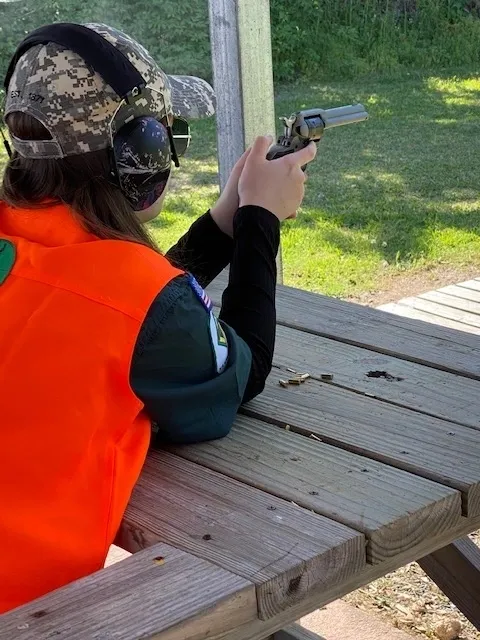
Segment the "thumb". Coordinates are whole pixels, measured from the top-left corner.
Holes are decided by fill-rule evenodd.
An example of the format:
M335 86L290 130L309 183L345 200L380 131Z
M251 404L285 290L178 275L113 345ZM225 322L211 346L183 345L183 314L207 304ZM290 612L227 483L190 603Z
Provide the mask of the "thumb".
M250 154L252 149L248 148L237 161L234 167L234 171L241 173L246 162Z
M269 149L273 142L273 137L269 135L267 136L260 136L256 138L252 146L250 155L248 159L251 163L252 160L258 161L259 160L265 160Z
M310 142L307 146L287 156L291 162L299 166L302 166L312 161L316 157L317 151L317 146L314 142Z

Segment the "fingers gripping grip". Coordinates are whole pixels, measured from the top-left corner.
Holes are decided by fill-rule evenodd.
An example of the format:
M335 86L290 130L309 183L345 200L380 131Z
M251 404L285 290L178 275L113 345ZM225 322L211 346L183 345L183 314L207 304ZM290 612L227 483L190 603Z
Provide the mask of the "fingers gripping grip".
M289 145L280 144L279 142L271 146L267 154L267 160L272 160L280 158L286 155L291 154L303 148L304 148L310 144L310 140L301 140L298 138L294 138ZM306 169L306 164L301 168L304 172Z

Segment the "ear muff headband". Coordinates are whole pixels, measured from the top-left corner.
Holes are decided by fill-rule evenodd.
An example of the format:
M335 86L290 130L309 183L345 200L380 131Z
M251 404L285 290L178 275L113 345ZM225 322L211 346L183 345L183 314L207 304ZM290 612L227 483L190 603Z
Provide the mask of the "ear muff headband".
M121 99L127 99L130 95L134 96L146 86L145 80L137 69L121 51L95 31L81 25L65 23L59 23L38 28L28 35L18 47L9 65L4 82L6 92L19 59L28 49L39 44L56 43L76 53L108 83Z

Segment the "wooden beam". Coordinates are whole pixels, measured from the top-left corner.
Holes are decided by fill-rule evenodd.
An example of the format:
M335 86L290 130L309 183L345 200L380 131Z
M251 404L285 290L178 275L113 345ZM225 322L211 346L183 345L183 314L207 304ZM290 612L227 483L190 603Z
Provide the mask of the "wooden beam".
M271 40L270 11L270 0L238 0L238 32L244 127L244 144L247 148L258 135L270 134L275 137L276 131Z
M295 623L277 632L271 636L274 640L324 640L319 636L311 632L298 624Z
M467 537L458 540L451 544L423 558L419 562L420 566L479 631L480 629L480 549Z
M276 135L274 101L269 0L209 0L210 32L214 83L217 96L217 133L220 179L220 187L223 188L237 159L258 135Z
M234 165L243 152L259 134L276 136L270 19L270 0L209 0L210 34L214 84L217 97L217 139L220 189L223 190ZM277 259L278 281L282 282L282 269L281 250Z
M239 51L237 15L236 2L231 0L209 0L210 35L214 85L217 99L216 115L217 125L217 139L220 189L223 190L233 167L245 148L240 60Z

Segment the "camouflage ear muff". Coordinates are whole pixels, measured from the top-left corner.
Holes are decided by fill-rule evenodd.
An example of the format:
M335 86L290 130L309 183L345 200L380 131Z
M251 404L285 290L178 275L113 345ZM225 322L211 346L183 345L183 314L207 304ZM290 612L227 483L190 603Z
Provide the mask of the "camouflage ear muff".
M4 84L6 92L19 59L27 50L39 44L56 43L79 55L90 68L101 76L116 93L121 101L110 123L111 178L120 188L135 210L139 212L154 203L165 189L171 169L171 161L179 165L173 133L168 122L162 123L146 108L147 101L141 98L145 92L150 90L141 74L123 53L106 39L91 29L77 24L62 23L39 28L28 35L18 47L9 65Z
M117 176L122 190L137 211L144 210L153 204L163 192L167 184L170 172L170 142L166 127L153 117L138 117L122 127L113 139L113 153Z

